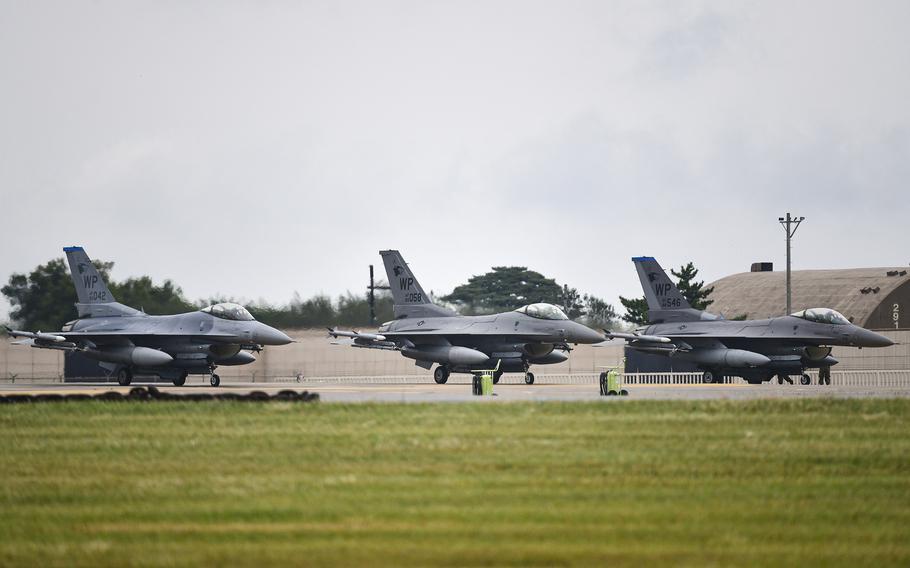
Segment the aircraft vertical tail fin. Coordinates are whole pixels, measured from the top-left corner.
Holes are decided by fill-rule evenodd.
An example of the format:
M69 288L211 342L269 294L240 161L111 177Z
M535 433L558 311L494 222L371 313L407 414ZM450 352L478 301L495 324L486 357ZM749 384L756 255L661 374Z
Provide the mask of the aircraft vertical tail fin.
M393 311L396 318L415 317L429 317L452 316L456 314L450 310L433 304L401 255L397 250L380 251L384 263L390 288L393 298Z
M713 314L692 308L690 304L660 265L654 257L634 257L632 260L637 270L649 309L648 315L650 323L656 323L682 321L696 321L718 318Z
M63 249L66 254L77 296L77 301L76 305L79 317L89 317L135 315L141 313L134 309L117 302L100 273L94 266L84 249L79 246L70 246Z

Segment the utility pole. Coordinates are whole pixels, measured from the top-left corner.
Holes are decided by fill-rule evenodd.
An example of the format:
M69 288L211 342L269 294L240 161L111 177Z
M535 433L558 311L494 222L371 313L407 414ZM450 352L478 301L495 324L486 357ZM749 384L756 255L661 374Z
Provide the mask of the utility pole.
M368 302L370 310L370 325L375 327L375 290L389 290L390 286L377 286L374 282L374 267L371 263L369 266Z
M779 222L785 230L786 234L786 314L792 313L791 298L791 240L800 224L806 218L801 216L797 219L788 212L785 217L779 217Z

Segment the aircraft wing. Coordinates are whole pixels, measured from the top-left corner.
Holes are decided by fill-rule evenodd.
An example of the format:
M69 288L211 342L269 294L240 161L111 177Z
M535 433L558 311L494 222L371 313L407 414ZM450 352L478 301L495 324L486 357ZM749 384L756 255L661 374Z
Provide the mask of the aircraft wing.
M369 333L362 333L355 330L349 331L340 330L333 328L327 328L330 336L336 339L341 338L345 338L349 340L345 343L354 347L390 350L398 350L400 347L396 342L389 339L384 335ZM334 342L339 345L342 342Z
M113 339L118 338L141 337L165 337L174 335L167 333L138 333L127 331L77 331L48 333L40 332L31 332L11 329L7 327L7 332L10 337L23 339L12 343L19 345L26 345L37 348L57 349L67 351L72 351L95 347L99 344L109 343ZM236 339L231 335L218 335L209 334L198 336L207 340L219 340Z
M618 339L622 339L626 341L629 347L640 351L664 354L672 352L689 351L693 349L692 345L676 337L660 335L648 335L636 333L613 332L609 330L604 329L607 340Z

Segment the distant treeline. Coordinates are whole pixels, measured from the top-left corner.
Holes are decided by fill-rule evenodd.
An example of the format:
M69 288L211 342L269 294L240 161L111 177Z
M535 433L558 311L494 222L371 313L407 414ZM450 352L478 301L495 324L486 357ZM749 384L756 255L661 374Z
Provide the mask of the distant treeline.
M28 274L13 274L1 291L12 305L11 318L16 325L25 329L46 331L59 330L63 324L78 317L75 307L76 293L64 259L59 257L37 267ZM361 326L370 324L370 312L366 294L359 296L349 293L334 300L326 295L318 295L306 300L296 296L286 305L245 304L256 319L273 326L287 328L329 326L334 325ZM115 282L110 277L113 262L94 261L117 301L153 315L163 315L190 312L220 301L237 301L231 298L214 298L192 302L186 299L180 287L169 279L157 286L148 275ZM376 319L379 323L392 319L392 302L388 293L377 293L375 303Z
M594 327L608 325L617 317L612 306L593 296L580 294L574 289L556 282L524 267L496 267L489 273L474 277L439 301L464 313L473 314L509 310L528 303L545 302L560 305L569 316ZM58 330L65 323L78 317L74 305L76 293L64 259L58 258L37 267L28 274L13 274L1 291L12 305L11 320L24 329L47 331ZM370 324L370 308L366 293L359 295L349 292L334 299L321 293L306 300L297 295L287 304L278 306L262 303L244 304L257 320L279 328L292 328L334 326L366 326ZM188 312L222 301L242 302L225 296L192 302L186 299L180 287L169 279L157 286L148 275L114 282L110 277L113 262L94 261L117 301L153 315L161 315ZM375 320L377 324L393 319L391 295L384 291L377 291L375 298Z
M349 292L336 298L321 293L305 300L296 294L288 304L246 303L225 296L192 302L185 298L180 287L169 279L157 286L148 275L117 282L110 279L113 262L93 261L118 301L152 315L184 313L223 301L243 303L257 320L279 328L298 328L332 326L361 327L371 325L370 308L366 293L360 295ZM500 266L482 275L470 277L466 283L458 286L449 294L439 298L439 302L465 314L480 314L506 311L531 303L544 302L560 306L570 318L595 328L611 328L622 325L613 306L602 299L557 282L525 267ZM77 317L75 306L75 290L64 259L59 257L37 267L28 274L13 274L2 290L12 307L11 318L16 325L29 330L53 331ZM696 280L698 269L691 262L671 272L676 278L679 289L693 307L704 310L711 302L707 298L713 289ZM644 298L621 298L625 311L621 320L636 325L647 323L647 304ZM375 322L378 324L393 319L392 300L388 291L377 291L375 297Z

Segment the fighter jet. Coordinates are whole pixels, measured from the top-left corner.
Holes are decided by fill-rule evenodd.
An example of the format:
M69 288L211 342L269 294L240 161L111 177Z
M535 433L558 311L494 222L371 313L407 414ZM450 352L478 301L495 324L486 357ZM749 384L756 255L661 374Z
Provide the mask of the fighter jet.
M777 374L780 383L791 382L790 374L799 374L801 384L809 384L810 378L804 371L810 367L826 370L839 362L831 356L832 346L885 347L894 344L889 338L855 325L835 310L824 308L806 309L790 315L760 320L728 321L717 315L692 308L655 259L651 257L632 258L641 281L649 309L649 325L630 333L607 332L607 337L627 340L629 347L641 352L663 355L694 363L703 373L703 383L712 383L726 376L740 376L753 385L770 380Z
M256 321L244 307L234 303L219 303L195 312L176 315L152 316L117 302L82 247L64 247L77 295L77 310L79 319L66 323L60 332L49 333L9 330L9 336L26 338L15 343L41 348L75 352L100 362L100 366L116 376L120 385L130 385L134 375L153 375L172 380L177 387L185 384L188 373L210 375L210 384L217 387L221 380L215 372L217 366L242 365L254 362L256 358L250 351L260 351L263 345L284 345L293 341L283 332Z
M504 372L520 372L525 374L525 383L534 384L534 374L529 370L531 365L554 364L567 360L571 344L590 344L603 342L603 336L587 327L569 320L559 307L544 303L534 303L510 312L477 316L462 316L444 307L433 304L397 250L381 251L393 299L393 312L396 319L381 326L376 334L328 329L332 337L350 338L353 347L394 350L415 361L416 365L428 370L437 362L433 375L436 384L445 384L451 373L471 373L476 370L495 368L494 383L498 383Z

